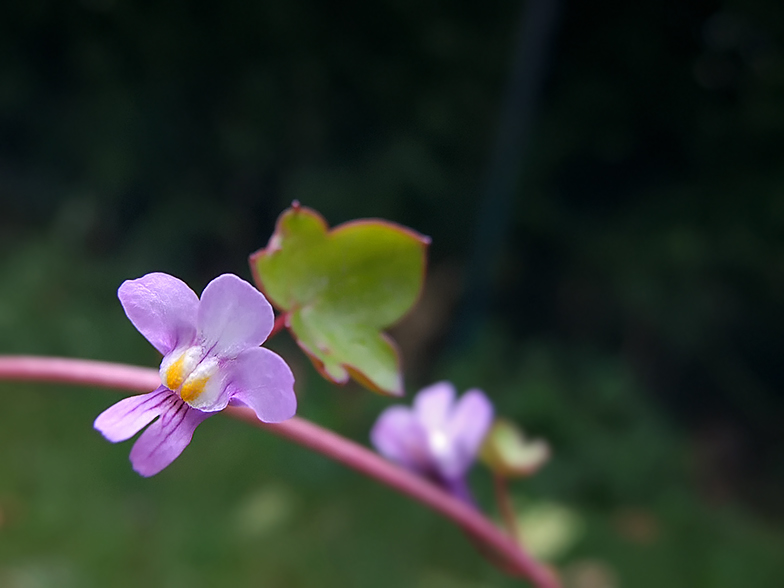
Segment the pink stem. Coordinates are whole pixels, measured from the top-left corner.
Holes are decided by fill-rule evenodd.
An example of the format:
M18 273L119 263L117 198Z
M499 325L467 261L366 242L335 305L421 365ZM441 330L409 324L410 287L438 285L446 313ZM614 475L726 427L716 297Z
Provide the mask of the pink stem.
M473 537L490 548L502 557L510 571L528 579L539 588L560 588L560 583L551 569L539 563L474 508L455 498L433 484L383 459L368 449L304 419L296 417L282 423L268 424L260 422L249 408L230 407L225 410L234 417L315 451L373 478L430 507L463 528ZM144 393L159 386L160 380L157 370L99 361L23 356L0 356L0 379L57 382L115 388Z

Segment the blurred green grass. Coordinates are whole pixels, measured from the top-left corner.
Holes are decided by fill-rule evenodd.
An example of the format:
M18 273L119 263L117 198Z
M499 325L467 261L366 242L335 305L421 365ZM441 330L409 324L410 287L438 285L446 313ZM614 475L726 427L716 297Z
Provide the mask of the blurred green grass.
M344 586L459 588L520 585L491 568L450 523L412 502L328 460L220 415L205 422L184 454L159 476L146 480L133 473L127 458L131 443L110 445L90 425L97 414L117 399L116 392L76 387L2 382L0 390L0 586L7 588L129 587L142 585L195 588L217 586L313 587ZM691 588L778 587L784 570L779 557L784 550L783 533L737 505L707 506L688 479L688 443L643 400L632 376L619 360L542 341L532 341L523 348L511 344L501 328L489 329L475 346L443 361L435 372L462 387L481 386L498 401L499 409L554 445L555 459L535 479L513 486L521 504L553 499L572 509L582 521L582 532L556 563L567 570L574 588L590 588L591 574L576 572L596 564L617 577L616 586ZM114 293L128 267L120 263L110 267L43 238L28 240L7 253L0 268L0 348L5 353L36 353L95 358L154 366L156 354L124 317ZM297 372L302 414L364 443L373 418L389 401L356 388L334 389L322 381L284 334L274 344ZM472 476L480 501L492 510L488 475L477 469Z

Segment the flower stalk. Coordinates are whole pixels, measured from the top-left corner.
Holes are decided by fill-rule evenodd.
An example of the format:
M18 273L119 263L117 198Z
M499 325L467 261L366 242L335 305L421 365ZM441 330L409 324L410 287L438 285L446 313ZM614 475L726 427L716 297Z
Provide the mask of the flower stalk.
M474 508L423 478L387 461L368 449L333 432L297 416L280 423L270 424L261 422L251 408L229 406L225 411L231 416L326 456L402 493L427 506L454 522L478 542L496 554L504 562L499 566L509 573L527 579L538 588L560 588L560 582L552 570L535 559ZM147 392L160 384L160 373L154 369L98 361L34 356L0 356L0 380L53 382L112 388L136 392Z
M494 473L493 477L496 500L501 517L509 534L516 542L520 542L521 533L517 521L517 517L513 503L509 492L507 479L500 475Z
M277 334L285 328L286 328L290 313L281 313L276 317L271 331L267 339L271 338Z

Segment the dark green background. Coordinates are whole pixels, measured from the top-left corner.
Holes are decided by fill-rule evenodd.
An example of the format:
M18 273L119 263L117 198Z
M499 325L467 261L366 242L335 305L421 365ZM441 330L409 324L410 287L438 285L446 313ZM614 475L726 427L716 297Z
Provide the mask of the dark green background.
M521 2L166 2L9 0L0 6L0 351L94 358L155 366L157 355L124 318L114 293L121 280L151 271L169 271L200 289L215 275L231 270L249 279L246 255L266 244L276 217L294 198L321 211L332 224L369 215L397 221L431 236L431 279L417 312L396 331L406 359L408 392L442 377L487 390L500 411L552 442L556 458L536 479L514 485L519 500L558 500L580 514L584 532L558 562L565 569L596 560L614 572L621 587L770 587L781 586L784 386L784 8L778 0L561 3L549 49L523 57L543 72L524 146L511 164L519 179L511 193L486 189L502 156L493 151L510 86ZM131 444L109 445L90 427L94 417L117 397L112 392L3 383L0 393L0 586L12 588L119 586L401 587L462 588L514 585L488 566L449 522L322 458L221 417L206 421L183 456L156 479L139 479L125 460ZM303 414L364 442L373 419L388 402L352 386L336 391L320 380L284 334L273 344L294 365ZM478 470L473 480L482 504L492 509L488 476Z

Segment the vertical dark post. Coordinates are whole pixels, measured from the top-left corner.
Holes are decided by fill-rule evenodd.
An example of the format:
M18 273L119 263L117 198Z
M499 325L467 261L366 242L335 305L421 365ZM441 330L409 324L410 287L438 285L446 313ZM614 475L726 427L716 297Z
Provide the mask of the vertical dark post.
M557 23L558 0L528 0L521 16L510 78L501 113L496 141L482 190L473 250L467 268L467 288L456 328L457 341L467 342L474 336L480 322L486 313L490 298L492 272L509 230L514 198L517 191L522 168L529 149L538 101L542 89L546 67Z

